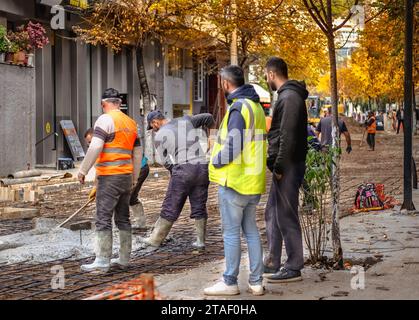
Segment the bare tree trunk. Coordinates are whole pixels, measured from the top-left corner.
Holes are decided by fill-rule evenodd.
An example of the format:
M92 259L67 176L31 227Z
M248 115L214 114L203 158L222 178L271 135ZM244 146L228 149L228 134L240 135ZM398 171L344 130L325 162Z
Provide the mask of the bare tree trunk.
M237 28L236 28L232 31L231 38L230 57L230 64L233 65L238 65L238 43ZM232 14L235 15L237 10L237 7L235 1L232 1L231 8Z
M342 268L343 266L343 254L340 237L339 214L340 178L340 154L334 151L334 160L332 166L332 233L333 255L335 265ZM330 32L327 37L328 39L328 48L330 68L330 77L331 97L332 111L333 117L332 134L333 142L332 146L335 151L340 147L338 120L338 95L337 72L336 55L333 31L332 30L332 19L331 0L327 0L328 5L329 27Z
M143 121L141 125L141 132L144 143L144 151L146 156L152 164L155 162L154 155L153 140L152 133L146 130L147 126L147 115L151 110L151 96L144 64L143 50L143 46L139 46L136 48L136 52L137 72L138 76L141 90L141 96L144 114Z

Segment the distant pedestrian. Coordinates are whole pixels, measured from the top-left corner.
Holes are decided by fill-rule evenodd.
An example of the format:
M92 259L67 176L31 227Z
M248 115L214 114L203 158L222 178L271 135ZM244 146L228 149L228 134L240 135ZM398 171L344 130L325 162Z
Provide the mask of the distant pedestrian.
M333 120L331 110L329 107L327 117L321 119L316 129L316 130L320 136L321 143L323 147L329 147L333 144L332 129ZM347 145L346 151L348 154L352 151L351 142L351 137L349 132L345 123L342 119L338 119L339 135L343 134L345 137Z
M399 134L400 128L402 126L404 132L404 109L402 105L398 111L397 110L396 117L398 122L397 127L397 134Z
M369 151L374 151L375 149L375 138L377 127L377 123L376 118L373 112L369 112L369 116L366 122L365 122L367 133L367 142L370 148Z
M266 69L268 83L272 90L279 94L274 109L271 129L268 135L268 154L267 165L272 174L272 182L268 200L265 211L266 233L269 254L265 258L264 267L268 282L278 283L296 281L301 280L301 270L304 266L302 235L298 212L299 192L305 173L305 162L308 148L307 139L307 113L305 101L309 95L304 84L288 78L288 67L284 60L274 57L267 62ZM285 243L287 258L285 263L281 268L281 260L283 243Z

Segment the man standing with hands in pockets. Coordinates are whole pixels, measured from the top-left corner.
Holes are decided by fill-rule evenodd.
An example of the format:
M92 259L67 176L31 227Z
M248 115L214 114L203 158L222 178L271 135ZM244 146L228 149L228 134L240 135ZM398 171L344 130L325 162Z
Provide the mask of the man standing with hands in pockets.
M304 265L302 235L298 212L299 189L303 181L305 172L305 163L307 151L307 114L305 101L309 95L304 84L297 81L288 79L288 70L286 62L280 58L272 57L267 63L266 67L267 81L272 90L278 92L278 98L273 110L272 125L268 135L268 155L267 166L273 174L273 179L265 213L267 241L269 252L264 262L264 274L271 274L267 278L268 282L278 283L296 281L301 280L301 270ZM287 260L281 269L281 258L283 241L285 243Z

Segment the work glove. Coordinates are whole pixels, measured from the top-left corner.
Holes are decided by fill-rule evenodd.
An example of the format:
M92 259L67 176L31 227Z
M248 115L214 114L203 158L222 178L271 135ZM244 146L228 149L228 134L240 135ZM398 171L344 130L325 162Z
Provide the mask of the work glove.
M352 148L349 144L349 146L347 146L346 151L349 155L350 154L352 150Z
M89 194L89 200L91 200L96 198L96 187L93 187Z

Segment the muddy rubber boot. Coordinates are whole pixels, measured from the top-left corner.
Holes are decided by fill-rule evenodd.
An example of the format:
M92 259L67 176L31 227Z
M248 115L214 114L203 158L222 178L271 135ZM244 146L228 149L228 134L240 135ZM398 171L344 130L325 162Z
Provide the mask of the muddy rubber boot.
M200 220L195 220L195 228L197 239L192 245L194 248L199 249L203 249L205 248L206 228L207 223L207 219L198 219Z
M116 266L117 267L124 268L128 266L131 254L132 246L132 231L120 230L119 231L120 246L119 253L119 257L116 259L111 259L111 265L112 267Z
M93 263L84 265L81 266L81 270L87 272L91 272L104 273L108 272L110 266L110 262L112 254L112 230L106 230L104 231L96 231L96 257Z
M132 227L134 229L147 229L146 220L146 218L144 212L143 206L141 202L140 202L137 204L129 207L132 209L132 218L133 222Z
M155 224L154 228L151 235L148 238L144 239L144 243L150 246L155 247L159 247L169 233L174 222L169 221L161 217L159 217Z

